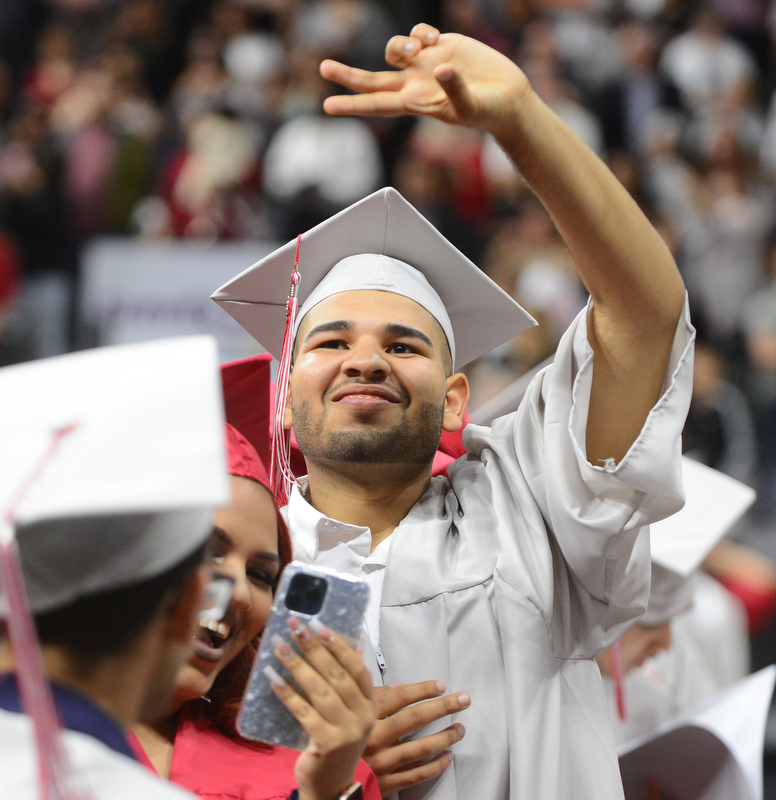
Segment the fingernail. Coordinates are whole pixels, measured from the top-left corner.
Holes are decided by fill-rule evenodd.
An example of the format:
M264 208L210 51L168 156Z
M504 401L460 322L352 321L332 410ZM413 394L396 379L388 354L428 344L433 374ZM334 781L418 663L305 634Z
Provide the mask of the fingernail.
M404 47L405 53L410 54L414 53L416 49L417 45L414 41L411 41L406 43Z
M308 628L298 619L294 617L289 617L288 624L296 637L301 642L306 642L311 638Z
M273 685L279 688L283 688L287 686L285 681L271 665L266 665L263 669L264 673Z
M426 41L431 42L433 41L435 35L434 32L430 32L426 34Z
M458 694L458 699L459 705L463 708L468 707L471 703L471 699L469 695L464 693Z
M459 723L455 723L453 727L455 728L459 736L459 738L463 738L465 734L465 729L463 725Z
M309 627L319 638L326 642L332 641L334 637L333 633L317 619L315 618L310 620Z
M286 659L290 658L293 654L293 650L282 638L279 634L274 634L271 639L272 643L280 657Z
M447 753L447 758L448 766L453 760L453 754L451 753Z
M435 683L437 689L440 694L444 692L446 688L444 683L440 681L436 681L436 685Z

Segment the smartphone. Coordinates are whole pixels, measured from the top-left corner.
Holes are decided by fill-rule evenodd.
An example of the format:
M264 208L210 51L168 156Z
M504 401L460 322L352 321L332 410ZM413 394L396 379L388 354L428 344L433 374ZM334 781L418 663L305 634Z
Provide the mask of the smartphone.
M306 624L314 618L339 635L351 647L358 642L370 589L364 581L335 571L297 562L290 562L281 575L270 614L242 701L237 723L238 732L245 738L299 750L305 749L309 737L295 718L275 695L264 669L268 664L301 695L305 696L281 661L277 658L272 640L275 633L301 653L292 636L287 621L291 615Z

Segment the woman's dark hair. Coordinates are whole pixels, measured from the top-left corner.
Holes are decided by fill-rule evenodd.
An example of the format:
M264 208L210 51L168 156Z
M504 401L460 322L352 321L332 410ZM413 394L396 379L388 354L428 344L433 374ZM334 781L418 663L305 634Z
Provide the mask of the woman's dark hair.
M222 733L245 742L236 730L236 722L243 693L245 689L259 644L259 634L219 673L206 697L208 701L205 713L216 725ZM281 571L292 559L292 547L287 527L279 512L277 516L278 530L278 550L281 561Z

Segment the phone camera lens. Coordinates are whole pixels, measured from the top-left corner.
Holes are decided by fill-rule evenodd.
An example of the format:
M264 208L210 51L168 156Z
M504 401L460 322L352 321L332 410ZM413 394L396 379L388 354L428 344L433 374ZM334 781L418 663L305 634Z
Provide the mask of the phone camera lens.
M321 610L328 588L325 580L299 572L292 579L286 597L286 605L289 610L298 612L312 617Z

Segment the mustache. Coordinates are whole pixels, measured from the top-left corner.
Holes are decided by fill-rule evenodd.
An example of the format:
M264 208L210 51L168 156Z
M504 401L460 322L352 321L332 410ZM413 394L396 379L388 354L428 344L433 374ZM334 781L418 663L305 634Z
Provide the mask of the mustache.
M409 405L410 401L409 393L401 387L390 384L384 381L370 381L356 378L339 384L335 387L329 389L323 394L323 399L327 400L336 393L340 392L347 387L353 386L366 387L370 386L379 387L385 387L398 396L402 404Z

